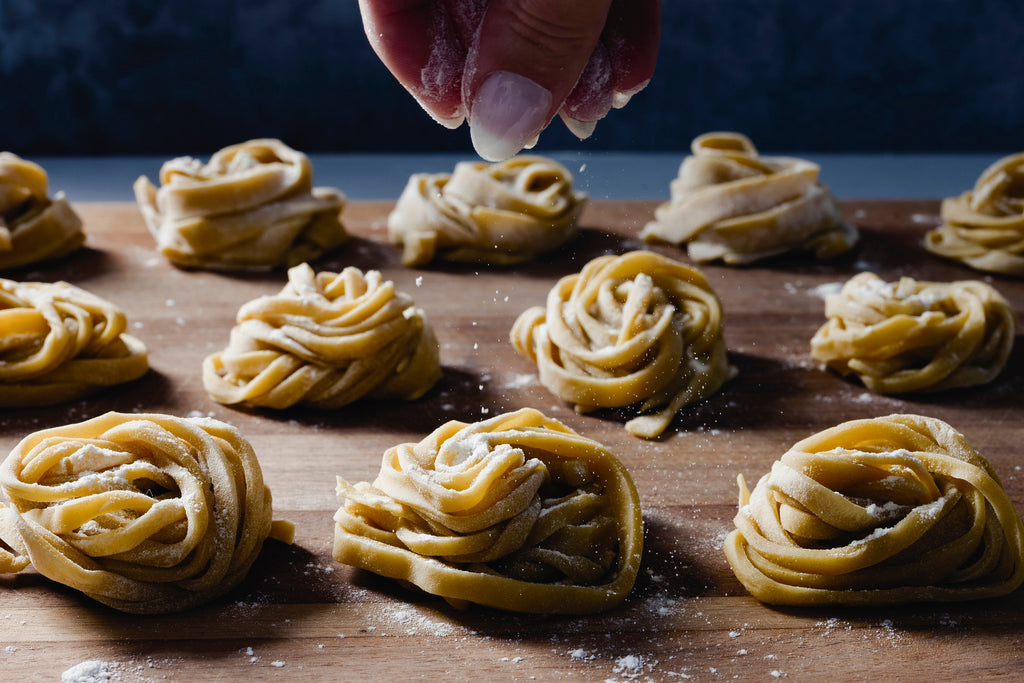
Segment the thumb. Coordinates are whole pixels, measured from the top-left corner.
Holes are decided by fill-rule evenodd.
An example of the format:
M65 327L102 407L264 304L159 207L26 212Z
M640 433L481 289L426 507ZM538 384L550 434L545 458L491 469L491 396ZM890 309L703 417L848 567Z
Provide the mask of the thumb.
M475 42L469 52L463 79L463 101L467 111L474 146L481 156L491 162L508 158L532 143L555 115L581 75L597 44L606 22L611 0L491 0L488 4Z

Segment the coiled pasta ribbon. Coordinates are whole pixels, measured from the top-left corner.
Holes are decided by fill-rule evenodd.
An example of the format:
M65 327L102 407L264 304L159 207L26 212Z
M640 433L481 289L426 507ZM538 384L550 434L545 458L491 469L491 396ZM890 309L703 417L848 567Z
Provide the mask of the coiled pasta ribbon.
M745 264L767 257L793 251L812 251L818 259L831 258L850 249L858 239L856 228L843 223L837 204L829 189L818 182L819 166L811 162L787 157L762 157L748 138L738 133L714 132L698 136L691 144L692 155L683 160L677 178L671 182L671 199L656 209L654 220L646 225L640 236L649 241L664 241L676 244L686 243L689 256L699 262L721 260L730 265Z
M77 399L104 388L139 378L148 370L147 350L142 342L124 332L127 325L124 313L108 301L67 283L18 282L0 278L0 407L31 407L57 404Z
M227 348L203 360L203 384L213 399L226 404L244 403L282 409L299 403L332 410L363 397L391 397L411 400L421 397L441 376L438 342L422 310L377 271L362 272L352 266L339 273L315 272L305 263L288 270L289 281L279 294L257 298L241 306Z
M511 331L511 343L520 354L536 362L542 384L562 399L574 403L578 411L638 405L639 413L658 411L631 419L625 428L637 436L652 438L664 432L680 408L715 393L736 371L729 365L722 330L722 307L716 295L701 272L653 252L637 251L618 256L601 256L587 263L580 273L563 277L550 292L545 307L533 307L520 314Z
M978 385L991 381L1002 371L1012 350L1016 332L1016 316L1006 300L992 286L979 281L940 283L917 281L905 276L896 282L886 283L872 273L863 272L850 279L839 293L828 296L826 302L827 321L811 339L811 355L842 375L855 374L872 391L887 394L921 391L934 391Z
M524 409L472 424L451 421L418 443L401 444L386 450L377 480L353 485L338 477L338 495L347 500L335 516L334 556L338 561L413 584L456 605L475 603L514 611L544 613L588 613L610 608L624 600L634 583L642 553L642 522L637 492L624 466L606 448L532 409Z
M207 165L188 157L172 159L161 166L159 190L144 175L133 184L137 203L161 253L175 264L185 267L231 270L259 270L311 261L347 241L347 234L338 217L347 199L334 188L313 188L311 163L306 156L275 139L258 139L224 148L213 155Z
M537 156L519 156L500 163L464 162L457 164L452 174L413 174L388 219L389 238L393 243L404 245L403 261L406 266L419 266L436 259L463 262L478 262L504 265L527 261L568 241L577 232L577 222L587 199L585 194L572 191L573 178L567 169L552 160Z
M796 443L749 492L740 476L740 510L735 518L736 528L725 541L726 555L738 579L756 599L772 604L869 604L916 601L951 601L1008 595L1024 581L1024 525L988 462L969 445L962 435L938 419L913 415L892 415L840 424Z
M234 427L215 420L179 418L164 415L108 413L88 421L37 432L23 439L0 466L0 484L10 503L0 507L0 538L14 552L0 550L0 572L19 572L31 563L41 574L116 609L133 613L163 613L183 610L209 601L237 585L245 576L272 529L271 497L252 447ZM290 542L291 526L278 522L273 535Z
M8 152L0 152L0 271L46 260L60 258L81 247L85 240L81 221L68 202L63 192L59 192L51 199L48 195L48 176L42 167Z
M1007 275L1024 276L1024 153L1017 153L1003 158L988 167L979 177L972 191L966 191L958 197L948 198L942 202L941 213L943 224L925 236L925 245L928 250L943 257L960 261L977 270Z

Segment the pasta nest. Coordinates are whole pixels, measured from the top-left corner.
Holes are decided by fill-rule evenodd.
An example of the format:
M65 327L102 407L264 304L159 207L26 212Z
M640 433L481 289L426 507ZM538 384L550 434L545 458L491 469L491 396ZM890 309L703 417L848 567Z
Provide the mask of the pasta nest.
M0 507L0 537L14 552L0 550L0 572L18 572L30 563L44 576L73 588L106 605L129 613L163 613L183 610L209 601L237 585L245 576L272 529L271 497L252 447L233 426L208 418L179 418L163 415L109 413L84 422L36 432L20 442L0 467L0 484L10 503ZM274 530L277 537L290 541L291 526L281 523Z
M142 377L148 370L147 350L142 342L124 332L127 326L125 314L108 301L67 283L18 282L0 278L0 407L33 407L57 404L77 399L109 386L123 383Z
M160 252L178 266L227 270L264 270L313 260L343 243L349 237L338 217L347 200L337 189L312 187L312 165L307 156L274 139L257 139L224 148L213 155L207 165L187 156L167 161L161 166L158 189L144 175L134 183L135 198Z
M637 405L641 415L628 421L625 429L638 436L651 439L662 433L682 407L714 394L736 371L728 362L722 327L722 307L715 293L700 271L650 251L637 251L618 256L601 256L587 263L580 273L564 277L550 290L545 307L533 307L520 314L511 331L511 343L519 353L537 363L541 383L561 399L574 403L578 412Z
M925 247L937 255L962 262L978 270L1007 275L1024 276L1024 152L1001 158L986 169L979 177L972 191L966 191L958 197L944 199L941 206L942 225L926 234Z
M828 320L811 339L811 356L843 375L854 374L872 391L885 394L942 390L984 384L994 379L1004 368L1012 349L1016 332L1016 315L1006 300L991 285L978 281L940 283L917 281L905 276L896 282L886 283L873 273L863 272L848 280L839 293L827 296L825 311Z
M8 152L0 152L0 271L65 256L83 245L85 238L81 220L71 207L62 191L52 198L48 197L48 176L42 167Z
M388 219L389 237L392 243L404 245L403 262L406 266L420 266L436 259L460 262L475 262L504 265L524 262L563 244L576 234L578 219L586 203L587 195L573 190L573 177L567 169L549 158L525 155L494 164L466 161L457 164L452 174L413 174Z
M300 404L327 409L338 408L363 397L418 399L441 378L438 343L423 311L376 270L365 273L351 266L340 273L315 272L305 263L288 270L288 283L279 294L257 298L241 306L226 349L208 356L203 362L203 384L213 399L226 404L242 403L281 409Z
M475 603L514 611L548 613L589 613L609 608L623 601L634 584L642 553L642 521L637 492L624 466L606 448L532 409L524 409L472 424L451 421L418 443L401 444L386 450L377 480L353 485L338 477L338 495L346 499L336 515L334 556L338 561L413 584L456 605Z
M988 462L969 445L962 435L938 419L912 415L892 415L840 424L796 443L749 492L740 475L740 508L725 546L727 558L740 582L761 602L786 605L895 603L913 601L953 601L1008 595L1024 581L1024 525Z
M849 250L857 242L858 234L854 227L843 222L838 206L829 189L818 181L819 166L809 161L787 157L762 157L748 138L738 133L715 132L700 135L691 144L692 155L683 160L677 178L671 182L671 200L656 208L654 221L647 224L640 235L648 241L664 241L679 245L685 243L690 257L699 263L720 260L730 265L739 265L791 251L811 251L820 259L831 258Z

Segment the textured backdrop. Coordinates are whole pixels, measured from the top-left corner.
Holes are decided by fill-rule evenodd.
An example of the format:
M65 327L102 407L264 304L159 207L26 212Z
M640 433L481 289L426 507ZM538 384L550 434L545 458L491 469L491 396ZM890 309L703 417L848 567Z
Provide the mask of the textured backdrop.
M468 131L449 132L432 122L391 78L366 44L354 0L178 0L174 2L47 0L0 0L0 148L24 154L159 154L204 153L249 137L276 136L305 151L470 151ZM557 123L542 137L540 149L633 150L683 150L695 134L711 129L743 130L764 150L820 151L1016 151L1024 148L1024 20L1020 0L829 0L664 0L664 29L657 73L650 86L623 111L612 112L589 142L580 144Z

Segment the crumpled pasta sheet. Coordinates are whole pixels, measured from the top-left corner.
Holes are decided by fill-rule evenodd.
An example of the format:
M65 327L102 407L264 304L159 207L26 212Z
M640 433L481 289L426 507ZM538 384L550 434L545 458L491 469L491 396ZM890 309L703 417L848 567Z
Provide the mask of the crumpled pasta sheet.
M716 132L698 136L691 144L692 155L685 158L670 189L671 199L656 209L654 221L647 224L640 234L645 240L687 245L688 255L697 262L722 261L729 265L741 265L792 251L810 251L819 259L828 259L847 251L857 242L858 234L854 227L843 222L838 206L829 189L818 181L819 166L806 160L787 157L762 157L748 138L738 133Z
M164 162L160 172L160 188L155 187L144 175L133 184L137 203L160 252L178 266L219 270L263 270L311 261L342 244L348 237L339 217L347 198L335 188L313 188L312 165L307 156L274 139L257 139L224 148L213 155L207 165L187 156Z
M68 202L62 191L50 198L48 194L48 176L42 167L8 152L0 152L0 270L8 269L62 257L81 247L85 240L81 221Z
M339 273L315 272L307 263L289 269L289 281L279 294L261 297L241 306L227 348L204 359L202 380L209 395L225 405L242 403L280 409L299 404L326 409L338 408L363 397L415 400L428 391L441 377L438 342L423 311L376 270L365 273L351 266Z
M863 272L846 281L840 292L826 297L825 312L828 320L811 338L811 356L843 375L855 374L871 391L884 394L937 391L983 384L995 379L1005 366L1012 349L1016 333L1016 315L1005 299L992 286L980 281L963 281L944 283L917 281L907 276L889 284L870 272Z
M0 573L19 572L31 563L42 575L80 591L102 603L124 612L157 614L185 610L213 599L241 583L269 534L290 543L292 525L272 522L271 498L252 447L233 426L207 418L179 418L165 415L109 413L84 422L41 431L24 438L0 466L0 484L10 503L0 507L0 538L12 551L0 550Z
M147 348L140 340L126 333L127 321L123 312L108 301L67 283L22 282L0 279L0 407L35 407L59 404L80 398L107 387L135 380L148 372Z
M545 307L533 307L520 314L511 331L511 343L519 353L537 363L541 383L559 397L574 404L578 412L637 405L640 415L626 423L626 430L639 437L652 438L664 432L680 408L714 394L736 371L728 362L722 327L723 312L718 297L700 271L650 251L637 251L618 256L608 255L591 260L580 273L564 277L550 290Z
M967 191L958 197L948 198L943 201L941 208L942 225L925 235L925 245L928 250L943 257L959 261L978 270L1012 276L1024 276L1024 152L999 159L981 174L972 191Z
M391 242L403 246L403 263L407 266L421 266L435 259L505 265L528 261L563 244L576 234L578 220L587 200L586 194L573 191L573 178L568 170L552 160L540 156L521 155L500 163L459 162L451 174L413 174L388 219L388 233Z
M726 538L725 552L735 574L751 594L762 602L781 605L864 604L981 599L1009 594L1024 582L1024 525L988 462L971 447L960 433L938 419L913 415L892 415L840 424L795 444L749 492L740 476L740 509L735 518L736 529Z
M642 522L638 494L626 469L608 449L532 409L524 409L476 423L448 422L420 442L401 444L386 450L379 475L373 483L350 484L338 477L338 495L347 500L335 516L334 558L340 562L413 584L458 606L474 603L512 611L540 613L590 613L611 608L624 600L633 587L642 555Z

